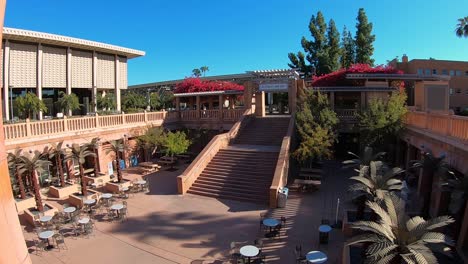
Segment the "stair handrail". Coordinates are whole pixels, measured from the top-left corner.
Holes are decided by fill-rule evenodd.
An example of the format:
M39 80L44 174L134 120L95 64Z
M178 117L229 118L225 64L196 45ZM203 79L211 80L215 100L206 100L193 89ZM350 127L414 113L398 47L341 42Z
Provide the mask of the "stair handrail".
M277 203L278 193L279 189L284 187L287 184L289 168L290 153L291 141L293 135L295 123L295 119L293 115L289 119L289 124L286 136L283 138L282 142L278 156L277 165L276 163L275 171L270 189L269 202L270 208L277 208Z
M231 128L227 133L220 134L213 137L191 164L186 168L182 174L177 177L177 181L178 191L179 194L185 194L208 164L221 148L228 146L230 142L237 134L242 126L243 121L252 114L251 108L247 108L239 119Z

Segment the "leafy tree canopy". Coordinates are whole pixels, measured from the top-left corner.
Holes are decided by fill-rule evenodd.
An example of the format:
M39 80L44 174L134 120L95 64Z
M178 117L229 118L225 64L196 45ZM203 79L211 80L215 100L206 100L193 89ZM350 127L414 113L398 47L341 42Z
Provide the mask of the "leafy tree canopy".
M167 155L172 156L180 154L187 152L188 149L191 144L191 142L187 137L185 133L181 131L176 131L178 132L168 132L163 143L164 148Z
M35 113L39 113L40 111L45 112L48 110L46 106L42 100L37 97L37 95L31 92L28 92L24 95L20 96L15 99L15 103L18 110L19 116L22 118L32 118Z
M373 65L374 61L372 57L374 50L373 43L375 40L375 35L372 34L373 24L369 22L366 14L363 8L360 8L358 12L356 28L357 29L356 34L356 63L359 63Z
M122 97L122 110L129 113L133 112L137 112L146 109L148 102L146 97L140 94L136 93L132 91L127 91Z
M77 95L73 93L69 94L64 93L63 91L59 91L59 95L60 97L57 102L58 107L60 108L62 112L68 115L70 111L78 110L82 106L79 102L79 99Z
M456 35L456 36L461 37L468 37L468 16L466 16L466 17L458 19L458 23L457 23L455 31Z

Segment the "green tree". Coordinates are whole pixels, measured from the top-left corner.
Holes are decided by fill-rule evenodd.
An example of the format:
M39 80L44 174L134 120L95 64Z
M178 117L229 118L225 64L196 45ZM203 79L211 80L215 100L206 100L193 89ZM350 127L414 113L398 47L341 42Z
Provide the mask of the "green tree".
M328 72L323 66L324 62L319 59L326 57L326 49L327 41L326 34L327 26L324 19L323 14L319 11L315 17L313 14L309 23L309 30L311 34L313 39L309 41L304 37L302 37L301 42L302 47L306 55L300 52L297 55L293 53L289 53L288 56L291 62L288 65L293 68L299 68L307 76L313 75L313 69L315 69L315 74L320 75ZM307 66L304 58L310 63Z
M132 91L129 91L124 94L121 103L122 101L122 110L129 113L133 112L137 112L139 110L143 110L146 108L147 104L147 98L144 96L140 94L136 93Z
M310 90L303 95L299 103L296 115L296 126L299 136L299 147L293 152L293 156L298 160L303 162L309 159L314 159L329 158L333 155L331 149L335 141L336 135L335 129L338 122L338 119L335 112L331 110L327 97L319 92L315 92Z
M61 187L65 187L65 179L63 167L63 161L62 156L64 156L66 152L66 151L63 147L63 141L62 141L58 143L51 143L51 147L49 151L49 154L50 158L54 158L55 160L55 164L57 168L59 178Z
M162 91L159 95L160 103L163 109L165 109L168 107L172 107L173 105L174 95L172 91Z
M29 92L28 92L24 95L20 96L15 99L15 103L18 110L18 112L21 118L28 118L28 119L32 118L34 114L41 112L39 111L46 112L47 112L47 108L43 101L37 97L37 95L33 93Z
M327 43L326 48L327 52L327 62L325 66L327 72L332 72L338 70L340 67L340 57L341 53L340 44L340 35L336 27L335 23L333 19L331 19L328 24L327 33Z
M366 14L363 8L360 8L358 12L356 28L357 28L356 35L356 63L361 63L366 64L373 65L374 61L372 57L374 50L373 43L375 40L375 35L372 34L373 24L369 22Z
M458 23L455 30L456 36L461 37L468 37L468 16L463 18L458 19Z
M207 66L202 66L200 69L200 70L203 75L204 77L205 75L205 73L209 71L209 67Z
M89 157L94 157L96 154L92 151L89 149L88 145L80 145L76 143L69 147L70 151L66 157L66 160L69 160L76 164L76 162L79 166L79 171L80 179L82 190L82 195L85 196L87 195L87 183L84 179L84 165L86 162L86 158Z
M95 176L97 176L100 170L99 167L99 162L98 151L100 144L100 138L98 137L94 137L90 142L86 144L87 148L96 154L93 156L94 170Z
M201 76L201 70L197 68L198 69L194 69L192 70L192 74L194 77L198 77L197 78Z
M389 144L395 144L397 136L404 127L403 119L407 111L406 104L406 94L403 92L394 91L386 102L380 98L378 99L371 99L367 108L362 113L356 114L361 128L361 133L363 138L363 142L366 142L366 146L374 147L375 149L382 150L383 146L387 146Z
M105 110L111 110L116 108L116 104L115 97L113 93L108 92L104 97L102 93L98 93L96 100L98 109Z
M166 154L173 158L175 154L176 155L181 154L187 152L188 149L191 144L191 142L187 137L185 133L181 131L176 131L178 132L171 132L167 133L164 139L163 145L165 149Z
M404 201L395 196L386 196L381 203L373 202L367 202L368 207L378 216L379 221L359 221L353 224L352 228L357 229L364 232L350 239L346 244L351 245L361 243L370 243L366 250L366 263L438 263L437 259L433 253L436 252L446 255L450 255L450 248L445 246L453 246L454 244L451 238L444 234L436 231L454 222L452 218L448 216L441 216L426 221L422 217L418 216L410 218L405 212L405 206Z
M161 98L159 94L160 93L154 92L150 94L150 100L149 104L152 111L156 110L160 110L162 105Z
M151 128L147 128L146 132L142 135L137 137L136 142L137 140L137 149L142 150L144 154L143 157L144 161L148 161L151 156L156 152L157 148L161 146L164 142L165 138L165 134L164 130L160 127L149 127Z
M342 67L344 68L348 68L353 64L355 63L356 52L356 48L355 41L352 36L351 32L347 30L346 26L345 26L342 33L341 52L340 62Z
M365 147L364 150L363 155L364 156L360 157L356 154L348 151L348 154L354 157L353 159L349 160L344 160L342 164L347 168L361 168L364 166L369 166L372 161L378 161L382 159L384 157L386 153L382 152L374 153L373 148L369 147Z
M77 95L73 93L69 94L64 93L63 91L59 91L59 96L61 97L57 100L57 104L61 111L67 115L69 115L72 111L77 110L82 106L79 102L79 99Z
M44 154L39 151L35 151L32 155L22 156L19 165L19 170L18 172L22 175L26 175L29 177L29 181L32 183L37 210L41 212L45 209L44 208L40 191L40 186L38 178L38 172L39 175L47 170L49 165L51 164L49 160L44 160L45 157Z
M7 160L8 160L8 164L10 171L13 171L15 178L16 182L18 185L20 195L21 199L25 199L26 198L26 194L25 190L24 181L21 173L19 172L21 160L21 155L22 149L14 149L16 150L12 153L8 153Z
M105 146L106 151L106 155L107 154L113 153L115 158L114 160L116 168L118 182L120 183L123 180L121 171L120 166L121 154L125 156L125 152L129 150L129 146L128 145L123 139L118 139L120 140L113 140L109 142L110 143Z

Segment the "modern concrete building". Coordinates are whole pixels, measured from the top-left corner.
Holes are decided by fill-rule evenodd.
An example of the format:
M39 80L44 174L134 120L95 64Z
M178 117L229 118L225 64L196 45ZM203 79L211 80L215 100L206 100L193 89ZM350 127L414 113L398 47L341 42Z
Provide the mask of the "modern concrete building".
M74 113L82 115L96 111L96 100L98 93L112 92L116 98L116 110L120 112L120 91L127 88L127 60L144 55L146 52L103 43L70 37L52 34L12 28L4 28L1 58L1 69L0 82L4 88L2 93L4 116L7 121L17 116L13 102L19 96L28 92L34 92L46 105L48 109L47 113L39 113L37 118L41 119L45 116L55 116L60 111L54 104L59 96L59 90L69 94L73 92L79 97L82 108Z
M417 59L409 60L407 55L403 55L401 62L396 59L392 60L389 64L394 67L403 71L409 74L415 74L427 76L439 75L450 76L449 87L450 94L449 99L449 106L456 114L468 108L468 62L462 61L437 60L435 59Z

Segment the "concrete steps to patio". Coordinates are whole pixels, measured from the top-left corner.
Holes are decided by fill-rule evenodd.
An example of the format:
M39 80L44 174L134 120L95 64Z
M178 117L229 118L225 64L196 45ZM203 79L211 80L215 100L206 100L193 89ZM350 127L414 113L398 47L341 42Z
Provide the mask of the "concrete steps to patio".
M240 131L233 144L224 149L219 150L196 180L188 191L188 193L215 198L267 204L269 200L269 190L274 175L279 152L279 147L283 138L286 134L289 122L289 118L283 117L256 118Z

